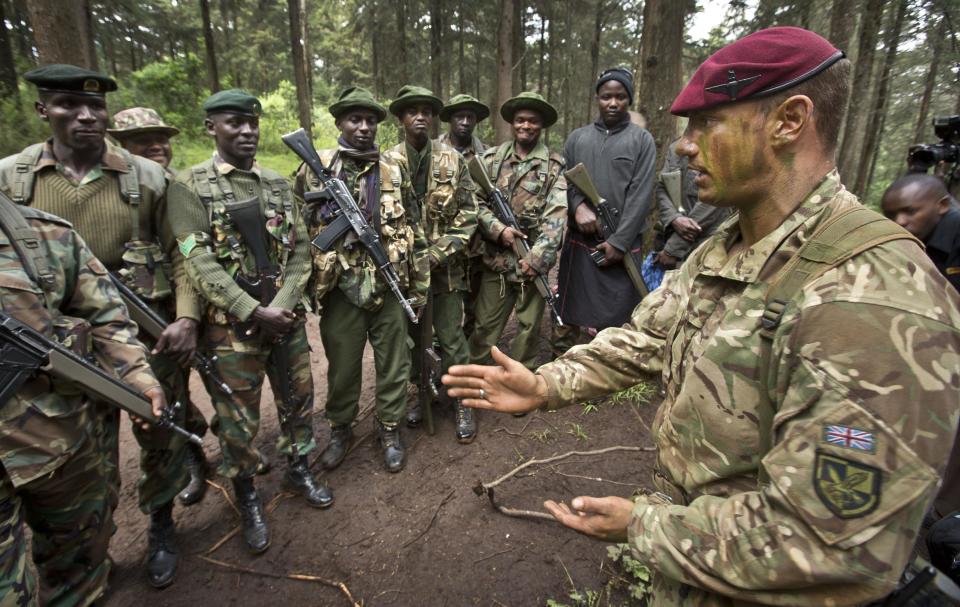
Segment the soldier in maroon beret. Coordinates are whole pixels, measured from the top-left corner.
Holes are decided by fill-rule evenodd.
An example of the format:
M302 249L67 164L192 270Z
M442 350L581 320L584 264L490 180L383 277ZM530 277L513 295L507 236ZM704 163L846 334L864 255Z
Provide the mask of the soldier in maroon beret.
M936 490L960 411L960 308L950 288L910 233L860 204L841 184L834 161L838 131L849 89L849 61L825 39L801 28L779 27L757 32L721 49L701 65L670 110L690 120L675 150L690 161L702 201L738 211L635 309L628 325L603 330L594 340L531 372L494 348L495 366L452 367L443 380L466 405L512 413L584 402L657 378L666 395L652 427L658 453L653 493L635 498L576 496L569 504L548 500L544 506L565 526L607 541L628 542L635 557L653 570L653 605L860 605L889 595L906 569L923 515ZM951 604L941 596L923 604Z

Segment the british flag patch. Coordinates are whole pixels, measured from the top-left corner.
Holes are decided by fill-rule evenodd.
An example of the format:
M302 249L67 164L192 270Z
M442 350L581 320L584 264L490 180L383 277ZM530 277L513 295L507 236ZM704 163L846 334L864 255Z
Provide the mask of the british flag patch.
M876 447L874 433L868 432L847 426L835 425L828 425L824 427L823 440L829 444L845 448L873 453Z

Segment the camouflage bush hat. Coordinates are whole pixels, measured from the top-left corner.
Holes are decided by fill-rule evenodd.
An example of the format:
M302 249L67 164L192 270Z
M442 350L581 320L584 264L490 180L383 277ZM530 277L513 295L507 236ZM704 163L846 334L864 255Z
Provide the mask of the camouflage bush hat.
M51 64L30 70L23 75L25 80L37 86L39 91L60 92L83 95L102 96L109 92L117 90L117 84L114 79L100 73L69 64Z
M540 114L543 120L543 127L547 128L555 124L558 118L558 114L555 108L550 104L539 94L532 92L523 92L508 100L501 106L500 111L501 117L508 122L512 122L514 114L521 109L527 109L535 111Z
M429 104L433 109L434 115L438 115L443 108L443 101L437 97L428 89L414 85L405 85L398 90L395 100L390 104L389 108L390 112L399 118L403 110L411 105L421 103Z
M798 27L773 27L750 34L718 50L699 66L693 76L671 105L670 113L686 117L690 112L708 109L725 103L770 95L792 87L818 75L844 57L844 53L816 33Z
M237 89L230 89L215 93L206 99L202 105L202 109L208 114L220 112L227 112L245 115L260 116L262 112L262 106L259 100L254 96L244 91Z
M370 110L376 114L378 122L382 122L386 118L387 112L385 108L378 103L370 91L362 87L355 86L343 90L338 97L338 101L329 107L329 112L336 118L338 118L349 110L355 108L360 108Z
M439 112L440 121L448 122L454 113L463 110L473 111L477 117L477 122L484 120L490 115L490 110L487 106L475 98L467 94L458 94L450 99Z
M142 107L135 107L118 112L113 115L114 128L106 130L109 134L115 137L122 137L130 135L155 132L165 134L169 137L175 136L180 132L178 128L166 124L155 109Z

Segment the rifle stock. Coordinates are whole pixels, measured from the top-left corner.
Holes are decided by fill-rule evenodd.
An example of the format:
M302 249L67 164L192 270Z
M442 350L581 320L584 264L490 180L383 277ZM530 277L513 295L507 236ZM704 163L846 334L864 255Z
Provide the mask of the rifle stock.
M609 205L606 200L600 196L585 167L581 162L574 167L565 171L564 175L569 182L582 192L591 205L595 209L600 220L602 236L605 241L614 235L617 229L619 222L617 210ZM641 298L645 297L650 293L633 256L629 250L624 253L623 264L630 280Z
M427 301L420 319L420 330L419 334L420 344L418 400L426 423L428 434L433 435L435 431L432 410L432 404L434 399L438 394L435 383L440 377L442 370L441 359L433 348L433 297L428 294Z

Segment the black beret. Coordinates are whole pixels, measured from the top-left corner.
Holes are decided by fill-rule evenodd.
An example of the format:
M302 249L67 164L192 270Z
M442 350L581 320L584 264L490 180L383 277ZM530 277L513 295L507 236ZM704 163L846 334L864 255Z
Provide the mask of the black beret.
M42 91L55 91L76 94L101 96L118 89L115 80L103 74L73 65L65 64L50 64L28 71L23 76L25 80L35 85Z

